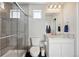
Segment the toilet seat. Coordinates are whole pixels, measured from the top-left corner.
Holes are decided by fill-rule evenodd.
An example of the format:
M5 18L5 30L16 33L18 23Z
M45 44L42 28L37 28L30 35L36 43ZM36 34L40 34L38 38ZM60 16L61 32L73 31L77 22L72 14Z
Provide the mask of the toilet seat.
M40 47L32 47L31 46L30 51L31 56L36 57L39 55L40 51Z

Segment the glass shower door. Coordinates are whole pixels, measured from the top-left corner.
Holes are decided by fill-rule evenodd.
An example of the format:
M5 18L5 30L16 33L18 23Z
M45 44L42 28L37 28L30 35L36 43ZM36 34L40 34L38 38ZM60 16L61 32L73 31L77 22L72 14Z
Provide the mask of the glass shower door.
M27 28L27 16L25 16L25 15L16 5L12 3L6 3L8 2L4 3L5 5L5 9L1 10L0 11L0 56L5 57L23 57L21 56L25 55L26 51L26 45L27 33L28 35L26 28L27 30L26 26Z

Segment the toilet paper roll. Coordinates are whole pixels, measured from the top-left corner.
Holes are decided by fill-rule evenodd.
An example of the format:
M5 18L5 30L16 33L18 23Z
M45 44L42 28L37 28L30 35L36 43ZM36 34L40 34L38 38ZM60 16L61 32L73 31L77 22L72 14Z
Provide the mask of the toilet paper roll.
M41 56L45 56L45 49L41 49Z

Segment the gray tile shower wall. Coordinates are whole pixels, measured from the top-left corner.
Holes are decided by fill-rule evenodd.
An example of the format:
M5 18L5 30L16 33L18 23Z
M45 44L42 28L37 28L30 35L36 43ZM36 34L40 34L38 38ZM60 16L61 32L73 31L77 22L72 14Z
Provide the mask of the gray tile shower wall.
M16 14L17 13L13 13L14 12L18 10L19 10L16 5L12 4L14 3L9 3L5 2L5 7L4 5L5 9L1 10L0 13L0 56L2 56L11 50L16 50L16 54L18 50L20 56L20 51L22 50L26 50L26 45L29 45L27 44L28 42L27 43L28 38L28 16L25 16L23 12L20 11L20 16L22 17L18 18L10 18L10 13L11 15L10 11L12 10L12 14L12 15ZM11 16L13 17L15 16Z
M12 9L12 5L11 4L6 2L4 4L5 9L4 10L0 10L0 56L4 55L9 50L9 40L10 38L6 37L6 36L9 36L10 35L10 9ZM2 37L5 37L5 38L2 38ZM2 39L1 38L2 38Z
M7 38L3 39L1 39L1 49L3 49L7 47L6 40L7 42Z

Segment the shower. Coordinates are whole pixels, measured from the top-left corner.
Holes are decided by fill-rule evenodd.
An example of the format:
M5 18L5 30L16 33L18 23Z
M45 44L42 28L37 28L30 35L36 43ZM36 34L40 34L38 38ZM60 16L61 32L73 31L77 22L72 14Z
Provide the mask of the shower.
M28 36L28 17L26 13L25 14L23 10L18 3L13 3L5 2L4 5L4 9L1 9L0 12L0 56L10 57L8 56L13 57L19 56L19 57L23 56L23 55L26 51L27 42Z

